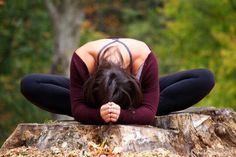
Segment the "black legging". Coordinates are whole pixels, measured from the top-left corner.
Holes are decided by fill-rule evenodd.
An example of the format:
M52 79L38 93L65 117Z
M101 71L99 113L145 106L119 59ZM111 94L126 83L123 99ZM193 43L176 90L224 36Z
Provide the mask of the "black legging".
M160 78L160 102L159 100L157 115L164 115L174 111L182 110L187 108L197 103L203 98L210 92L214 85L214 77L212 73L208 70L204 69L195 69L192 70L180 72L166 76ZM67 115L72 116L71 110L69 84L69 79L65 77L56 75L44 74L31 74L24 77L21 82L21 91L24 96L31 102L41 108L50 112L59 114L63 114Z

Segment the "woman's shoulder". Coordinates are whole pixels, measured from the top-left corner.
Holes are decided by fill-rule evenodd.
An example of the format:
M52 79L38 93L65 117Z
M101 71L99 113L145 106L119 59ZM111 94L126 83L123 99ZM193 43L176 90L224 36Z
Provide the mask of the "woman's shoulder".
M77 49L75 51L73 55L76 55L77 58L80 58L80 62L81 60L86 66L89 72L89 73L93 73L93 72L95 69L95 64L96 60L95 56L97 49L95 43L94 45L94 41L90 41L92 42L89 42L83 45Z
M140 45L145 45L147 44L143 41L137 39L131 38L121 38L118 37L114 38L106 38L95 40L88 42L85 44L83 45L87 47L88 45L89 47L94 46L99 47L99 45L101 45L105 43L107 43L114 40L118 40L123 42L127 44L127 43L131 44Z
M145 42L137 39L131 38L117 38L120 40L126 41L131 43L142 44L147 44Z
M92 50L96 50L102 48L104 44L108 43L113 40L119 40L125 43L125 44L132 45L130 46L134 45L138 46L137 45L147 46L147 44L143 41L131 38L105 38L101 39L90 41L84 44L76 50L77 55L81 49L84 51Z
M84 44L77 49L76 49L75 53L80 56L80 55L87 54L87 53L92 54L98 52L104 44L105 43L110 42L108 41L112 39L98 39L100 40L96 40L90 41Z

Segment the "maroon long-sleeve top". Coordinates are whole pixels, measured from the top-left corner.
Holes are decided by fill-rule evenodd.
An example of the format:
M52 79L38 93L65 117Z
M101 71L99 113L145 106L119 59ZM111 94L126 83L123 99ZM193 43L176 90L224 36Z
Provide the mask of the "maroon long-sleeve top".
M143 98L142 103L140 107L135 109L121 109L120 115L118 119L117 123L122 124L150 124L153 120L156 114L159 101L159 85L158 66L157 61L155 55L151 52L145 60L140 78L141 88L142 88ZM92 108L87 105L84 97L83 90L83 86L85 82L90 76L88 69L86 65L80 57L74 52L71 60L70 71L70 94L72 109L72 113L75 119L80 122L88 124L103 124L105 123L100 114L100 108Z

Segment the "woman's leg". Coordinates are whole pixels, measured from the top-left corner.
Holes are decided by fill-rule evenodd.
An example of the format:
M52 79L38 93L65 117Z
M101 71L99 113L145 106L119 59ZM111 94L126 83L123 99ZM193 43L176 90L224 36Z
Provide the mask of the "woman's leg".
M26 75L21 81L21 91L24 96L31 102L37 106L43 109L53 113L62 114L71 116L71 109L69 91L69 79L65 77L56 75L44 74L29 74L31 75Z
M195 69L193 70L185 71L177 73L160 78L160 102L159 100L157 115L164 115L174 111L182 110L187 108L195 104L205 97L211 90L214 86L214 77L212 73L208 70L206 69Z

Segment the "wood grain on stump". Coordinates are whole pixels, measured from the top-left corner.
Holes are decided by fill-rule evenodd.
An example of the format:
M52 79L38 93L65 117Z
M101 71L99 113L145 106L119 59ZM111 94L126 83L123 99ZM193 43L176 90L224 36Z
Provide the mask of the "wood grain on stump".
M190 108L190 109L170 114L170 115L156 117L152 126L138 125L84 125L74 121L63 121L43 124L31 123L27 123L19 124L13 133L5 142L1 148L0 153L0 157L9 156L70 156L68 157L77 156L220 156L218 157L227 156L236 156L236 114L233 110L227 109L203 108Z

